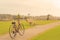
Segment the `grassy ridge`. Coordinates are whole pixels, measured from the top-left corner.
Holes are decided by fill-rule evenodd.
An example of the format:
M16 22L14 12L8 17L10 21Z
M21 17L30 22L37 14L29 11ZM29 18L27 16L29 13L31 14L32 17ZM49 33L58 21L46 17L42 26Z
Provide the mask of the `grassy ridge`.
M0 21L0 35L7 33L9 31L9 27L10 27L12 21ZM48 24L48 23L57 22L52 20L51 22L50 20L48 21L45 20L45 21L40 20L36 20L34 21L36 25L41 25ZM30 28L34 26L36 26L34 25L30 26L30 24L24 20L23 20L20 22L24 25L25 29Z
M60 26L57 26L57 27L49 30L42 34L39 34L31 39L32 40L60 40Z

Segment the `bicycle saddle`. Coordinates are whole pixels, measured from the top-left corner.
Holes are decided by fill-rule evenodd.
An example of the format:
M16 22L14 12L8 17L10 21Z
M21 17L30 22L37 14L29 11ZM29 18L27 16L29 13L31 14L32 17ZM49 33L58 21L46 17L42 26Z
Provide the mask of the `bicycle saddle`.
M12 24L16 24L16 22L12 22Z

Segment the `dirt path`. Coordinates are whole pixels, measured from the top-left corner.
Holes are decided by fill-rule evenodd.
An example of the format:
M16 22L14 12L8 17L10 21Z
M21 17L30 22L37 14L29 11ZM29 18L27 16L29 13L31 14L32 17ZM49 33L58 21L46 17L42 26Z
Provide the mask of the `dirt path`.
M16 38L14 39L16 40L27 40L32 37L40 33L42 33L47 30L53 28L58 25L60 25L60 22L54 22L56 23L45 24L47 25L36 26L33 28L32 28L25 30L25 32L24 36L20 36L18 34ZM0 40L12 40L9 35L10 34L6 34L6 35L0 37Z

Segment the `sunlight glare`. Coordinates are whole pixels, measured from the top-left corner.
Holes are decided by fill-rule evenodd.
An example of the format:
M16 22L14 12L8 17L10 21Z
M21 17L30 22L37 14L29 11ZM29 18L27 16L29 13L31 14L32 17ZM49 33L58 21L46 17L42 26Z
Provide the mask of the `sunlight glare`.
M52 2L55 7L60 8L60 0L53 0L53 2Z

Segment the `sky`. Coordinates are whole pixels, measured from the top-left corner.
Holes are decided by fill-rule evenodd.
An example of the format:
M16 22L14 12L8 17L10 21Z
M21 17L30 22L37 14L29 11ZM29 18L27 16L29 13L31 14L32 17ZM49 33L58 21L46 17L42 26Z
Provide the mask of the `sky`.
M55 16L60 16L60 0L0 0L0 14L8 14L17 15L19 13L21 15L26 15L30 14L31 16L35 16L48 15L49 14Z

